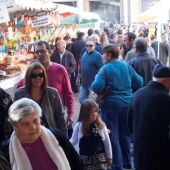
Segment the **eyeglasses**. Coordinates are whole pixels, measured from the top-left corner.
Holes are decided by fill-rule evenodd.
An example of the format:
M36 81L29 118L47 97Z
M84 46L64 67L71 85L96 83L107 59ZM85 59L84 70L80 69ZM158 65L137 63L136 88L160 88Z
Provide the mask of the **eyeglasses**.
M86 47L93 47L93 45L88 45L87 43Z
M35 54L40 54L38 53L44 54L49 50L44 49L46 50L43 49L41 50L39 50L35 51Z
M31 76L31 78L35 79L35 78L39 77L40 78L44 78L44 73L40 73L38 74L32 73Z

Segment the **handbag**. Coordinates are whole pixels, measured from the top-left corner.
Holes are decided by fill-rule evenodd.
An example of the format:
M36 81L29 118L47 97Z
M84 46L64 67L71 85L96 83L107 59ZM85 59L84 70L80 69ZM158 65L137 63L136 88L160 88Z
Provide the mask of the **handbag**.
M103 90L100 94L96 94L95 92L91 91L89 95L89 98L95 101L100 105L104 103L104 101L110 90L110 86L109 88L107 80L108 75L107 77L107 73L104 69L100 69L100 72L104 73L105 77L105 83L106 81L105 86Z
M97 95L96 102L99 104L103 104L105 99L105 98L109 92L110 91L110 87L108 86L106 86L102 92L101 94Z

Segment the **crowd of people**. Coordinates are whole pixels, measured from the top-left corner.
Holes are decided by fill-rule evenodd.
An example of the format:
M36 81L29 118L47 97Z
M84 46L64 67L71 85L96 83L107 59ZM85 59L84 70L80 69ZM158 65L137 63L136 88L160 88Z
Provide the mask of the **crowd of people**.
M170 67L167 66L170 49L169 45L165 42L157 42L155 34L148 38L145 33L137 35L133 32L123 32L120 28L116 32L112 32L108 29L104 29L101 33L97 30L89 29L87 33L78 31L77 35L74 39L68 34L63 37L56 37L55 44L52 48L47 41L39 41L34 48L34 59L29 65L26 71L24 79L20 80L17 85L17 89L13 100L3 89L0 89L0 141L2 154L0 151L0 166L5 169L20 170L70 170L105 170L109 169L114 170L132 169L139 170L166 170L170 169L170 137L169 133L170 121L170 98L169 94L170 86ZM73 123L75 93L79 95L80 109L77 122ZM91 99L91 94L103 95L103 99L99 104L99 100ZM68 134L69 127L73 129L72 134ZM133 151L130 149L133 145Z

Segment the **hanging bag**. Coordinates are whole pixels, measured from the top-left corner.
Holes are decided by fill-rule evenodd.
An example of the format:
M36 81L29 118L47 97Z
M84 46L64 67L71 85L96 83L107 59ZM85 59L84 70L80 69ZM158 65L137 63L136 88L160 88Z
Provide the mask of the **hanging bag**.
M100 69L100 73L101 71L105 76L105 86L103 90L100 94L96 94L95 92L91 91L89 95L89 98L94 100L95 101L100 105L101 105L105 102L104 101L110 90L110 87L108 85L108 79L107 81L108 78L107 73L104 69Z

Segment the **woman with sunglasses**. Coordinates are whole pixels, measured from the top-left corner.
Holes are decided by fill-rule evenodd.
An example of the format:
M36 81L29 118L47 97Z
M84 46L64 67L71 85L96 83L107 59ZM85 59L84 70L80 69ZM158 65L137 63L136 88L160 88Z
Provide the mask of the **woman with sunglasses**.
M39 104L42 110L42 124L49 128L57 128L63 132L65 135L66 133L66 124L64 118L63 109L61 99L57 90L51 87L48 87L47 82L47 76L45 70L43 66L40 62L36 61L33 61L29 66L26 72L25 77L25 86L18 89L17 90L15 94L14 100L17 100L21 98L26 97L32 99Z

